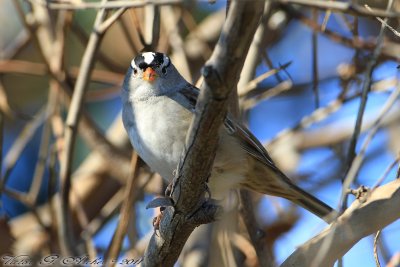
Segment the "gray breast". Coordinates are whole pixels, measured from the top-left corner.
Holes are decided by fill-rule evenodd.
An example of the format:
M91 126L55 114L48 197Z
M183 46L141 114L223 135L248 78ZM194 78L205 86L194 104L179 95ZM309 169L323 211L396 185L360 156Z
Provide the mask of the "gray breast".
M191 120L191 113L178 104L173 100L165 96L158 96L148 102L141 102L127 103L123 109L123 120L132 144L142 159L155 171L161 174L165 178L170 180L173 176L173 172L178 163L184 146L185 136ZM129 116L130 112L134 116Z

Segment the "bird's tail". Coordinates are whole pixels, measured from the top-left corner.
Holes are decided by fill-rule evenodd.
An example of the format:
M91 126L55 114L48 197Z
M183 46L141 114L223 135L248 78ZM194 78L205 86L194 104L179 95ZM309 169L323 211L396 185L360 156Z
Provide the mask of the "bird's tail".
M312 195L292 183L291 185L290 185L294 192L293 196L290 200L311 212L321 218L329 224L336 218L337 212L331 207Z
M277 196L285 198L297 204L318 216L328 223L330 223L337 217L337 212L331 207L312 195L302 189L293 183L287 176L274 166L273 169L268 168L268 172L256 177L252 177L252 179L247 179L242 185L250 189L264 194Z

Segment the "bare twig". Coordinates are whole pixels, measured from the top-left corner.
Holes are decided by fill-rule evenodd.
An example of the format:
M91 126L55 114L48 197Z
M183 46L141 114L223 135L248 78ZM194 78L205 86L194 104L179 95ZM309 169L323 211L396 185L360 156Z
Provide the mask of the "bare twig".
M386 178L390 172L400 161L400 154L386 169L382 176L380 177L372 188L371 190L375 190L377 187L381 185L381 184Z
M178 23L180 18L175 14L175 10L170 6L166 6L162 11L162 19L161 21L163 26L166 30L168 34L168 39L170 44L173 49L172 59L175 60L177 68L181 70L182 76L186 78L188 81L192 81L190 70L190 66L187 60L187 58L184 50L182 37L179 33Z
M392 31L392 33L399 37L400 37L400 32L397 31L384 20L379 17L376 17L376 19L384 25L391 31ZM364 5L367 10L372 11L372 10L368 5Z
M74 196L77 200L76 202L75 209L77 215L77 219L82 229L86 229L89 224L89 220L87 215L79 198L78 194L72 189L71 191ZM87 252L90 259L94 259L98 256L97 255L96 249L94 243L90 234L86 234L88 235L82 235L84 242L85 240L86 248Z
M51 2L49 3L43 0L28 0L34 3L53 9L77 10L86 9L102 9L106 10L108 9L131 8L136 8L141 7L152 4L153 5L165 5L178 4L182 2L182 0L146 0L126 1L122 0L103 3L93 2L69 3L61 3Z
M274 259L267 247L263 237L264 233L263 232L256 223L257 221L253 212L252 211L254 210L252 202L249 191L240 190L240 199L241 203L239 211L240 211L241 217L246 227L250 237L251 243L254 247L260 266L265 267L270 266L274 266Z
M265 80L266 79L278 73L286 68L290 65L290 62L283 65L278 68L272 69L258 76L252 80L248 81L246 85L238 92L239 96L240 97L244 97L248 94L253 90L257 88L258 84Z
M112 24L118 20L124 13L127 9L128 8L119 8L118 10L113 13L113 15L108 18L99 25L98 30L100 33L104 33L108 28L112 26Z
M59 216L59 222L65 222L59 226L59 239L66 241L61 243L61 247L64 254L69 255L74 255L75 247L73 239L72 230L69 213L69 196L71 184L72 162L78 123L81 116L83 101L92 68L94 65L94 57L99 46L102 35L98 31L97 29L106 18L106 13L105 9L100 9L97 14L94 24L94 29L89 37L89 41L82 59L80 70L75 86L66 122L65 137L65 147L61 164L61 169L60 173L61 179L61 196ZM102 0L102 4L107 3L107 0Z
M138 32L144 47L143 50L148 51L153 51L157 50L157 48L160 36L160 9L158 6L152 5L148 5L144 7L145 15L145 23L144 35L143 37L140 33L142 32ZM167 7L164 8L168 8L168 5Z
M260 101L265 100L280 94L293 88L293 85L291 81L286 80L278 84L274 87L264 91L252 97L247 97L241 100L241 108L246 111L257 105Z
M126 70L120 66L121 65L116 63L105 53L103 53L100 49L97 53L97 60L103 64L109 69L111 69L119 73L124 73ZM88 39L89 39L85 31L82 27L82 26L77 23L72 23L71 28L71 30L75 35L83 46L84 46L88 43ZM119 21L117 22L122 21L124 20L118 20Z
M42 135L39 152L38 159L36 166L31 187L27 196L32 205L35 204L39 195L39 191L42 184L43 178L44 173L46 168L47 156L49 154L50 138L51 140L50 116L52 116L55 107L57 103L57 88L54 87L58 85L53 81L50 86L47 106L45 111L48 118L45 122L42 131Z
M313 30L312 35L312 64L313 80L312 89L314 94L315 102L315 109L318 109L320 105L319 92L319 82L318 61L318 34L316 30ZM317 24L318 20L318 11L314 9L312 12L313 16L313 18Z
M382 123L384 116L388 114L388 112L393 106L396 102L400 94L400 85L399 84L395 90L392 93L380 111L375 121L373 122L372 127L361 148L360 151L353 160L349 170L344 180L343 188L349 188L351 184L354 180L361 166L367 148L370 143L380 127ZM343 191L341 199L342 203L345 199L346 193ZM359 130L361 132L361 126Z
M80 133L87 143L94 149L98 150L102 155L108 159L106 162L109 166L113 177L120 177L125 181L126 175L129 171L123 167L129 165L128 155L122 150L117 148L110 143L99 130L82 107L82 118L81 123L83 127L79 127ZM43 40L41 42L36 33L35 21L32 20L32 16L25 16L23 10L20 6L18 0L12 3L14 3L21 17L22 21L29 30L38 48L38 50L43 59L52 78L58 82L63 91L62 91L64 98L69 103L72 94L72 90L66 80L66 73L60 69L54 68L55 64L51 64L48 58L48 54L53 55L50 53L45 51L46 48L52 48L53 46L46 45L53 42L50 40L42 45ZM56 50L61 52L61 48ZM113 162L118 162L118 164L113 164ZM54 60L55 57L49 56Z
M243 69L237 86L238 90L238 97L242 96L252 89L256 88L257 84L272 75L279 71L279 69L275 69L268 71L254 79L256 67L258 66L262 58L260 58L260 54L263 49L263 43L265 35L267 31L267 22L270 17L269 14L271 10L270 6L271 2L267 1L265 4L261 21L257 29L251 44L248 54L244 63Z
M11 117L14 115L12 110L9 104L7 95L1 79L0 80L0 109L3 114L4 117L4 115L10 117Z
M121 209L120 216L118 225L111 242L109 249L106 254L105 258L107 263L112 260L111 266L115 266L116 261L112 261L116 259L117 259L119 253L121 248L123 239L125 236L129 221L130 215L132 211L132 204L135 198L135 190L137 193L138 177L138 169L139 171L138 162L138 155L135 153L133 153L131 163L132 170L132 174L129 178L125 192L124 200Z
M281 3L288 4L295 4L322 9L322 10L326 10L326 9L337 12L347 13L355 15L366 16L380 17L395 18L399 18L400 14L399 13L386 10L376 9L367 9L360 5L354 4L354 1L344 2L335 1L307 0L280 0Z
M381 267L381 265L379 260L378 249L378 245L377 247L379 240L379 238L381 234L381 230L378 230L375 236L374 241L374 257L376 264L377 267Z
M380 55L383 44L383 40L385 28L385 24L382 23L379 35L377 39L377 45L370 60L368 61L365 73L364 82L362 90L361 101L358 111L354 131L350 141L345 165L347 169L346 172L346 177L343 181L341 200L341 208L344 209L347 205L346 201L347 197L346 193L355 178L362 161L362 153L356 154L356 145L361 131L362 121L367 102L368 94L371 88L372 78L372 73L376 66L379 54ZM400 92L400 85L394 91L386 103L380 114L383 117L386 111L388 111L396 100ZM376 127L371 131L370 138L367 138L368 141L364 143L364 147L368 146L369 141L371 140L378 128L381 118L376 120ZM387 11L391 10L393 0L389 0L387 6ZM388 21L386 17L385 22Z
M378 57L380 55L383 44L383 41L385 26L386 25L382 24L379 35L377 39L377 45L374 51L372 56L368 62L367 65L364 78L364 82L362 90L361 101L358 111L355 126L354 132L352 138L351 138L346 161L346 165L349 170L351 165L356 155L356 151L355 150L358 138L360 133L362 121L367 101L369 91L370 91L372 79L372 73L375 68L377 63ZM390 10L393 1L389 1L387 10ZM344 190L347 190L347 187L344 187Z
M45 113L45 107L35 114L33 120L26 124L9 151L4 159L4 174L1 180L0 184L1 184L0 188L4 186L15 165L17 161L20 157L24 149L28 143L32 138L34 134L39 127L46 120L48 115L50 115Z
M23 30L19 32L19 34L14 38L13 42L6 47L1 50L0 51L0 59L8 59L12 58L23 48L28 44L31 38L31 37L28 31L24 30Z
M312 29L327 36L333 41L355 49L362 49L372 51L376 48L378 42L374 41L373 42L360 39L359 37L350 38L343 36L331 30L327 29L322 30L320 25L315 23L315 21L309 18L305 15L299 11L289 6L283 6L284 10L286 10L292 17L297 19ZM388 41L384 41L386 42L381 42L383 47L382 50L382 57L397 60L399 52L398 45Z

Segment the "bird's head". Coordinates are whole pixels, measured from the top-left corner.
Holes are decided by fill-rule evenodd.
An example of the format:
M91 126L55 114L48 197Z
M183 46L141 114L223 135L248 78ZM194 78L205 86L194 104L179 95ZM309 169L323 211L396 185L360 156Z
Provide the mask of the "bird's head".
M169 57L163 53L157 52L143 52L145 53L138 54L132 61L129 69L126 75L123 90L128 90L131 97L140 98L161 95L172 93L182 85L187 83L186 81L179 73L173 65Z

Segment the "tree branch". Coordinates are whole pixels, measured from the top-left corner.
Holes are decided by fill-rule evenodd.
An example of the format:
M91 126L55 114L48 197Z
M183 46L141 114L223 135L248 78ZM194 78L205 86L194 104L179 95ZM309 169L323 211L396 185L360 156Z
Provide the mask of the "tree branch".
M297 266L295 267L310 266L333 266L336 260L340 258L354 245L361 239L368 235L372 234L400 218L400 205L398 205L400 198L400 180L395 180L372 191L367 200L364 202L357 200L340 216L334 224L298 248L280 267Z
M186 145L186 153L179 165L172 195L175 205L167 208L161 221L159 235L153 234L145 254L143 266L173 266L190 234L196 226L213 221L220 210L217 206L204 202L204 196L206 184L213 162L218 140L218 132L226 113L230 93L236 85L253 36L260 20L263 9L263 1L256 1L248 4L244 1L233 1L230 7L229 14L222 30L221 36L212 56L204 68L203 74L205 79L196 108L195 116L188 133Z

